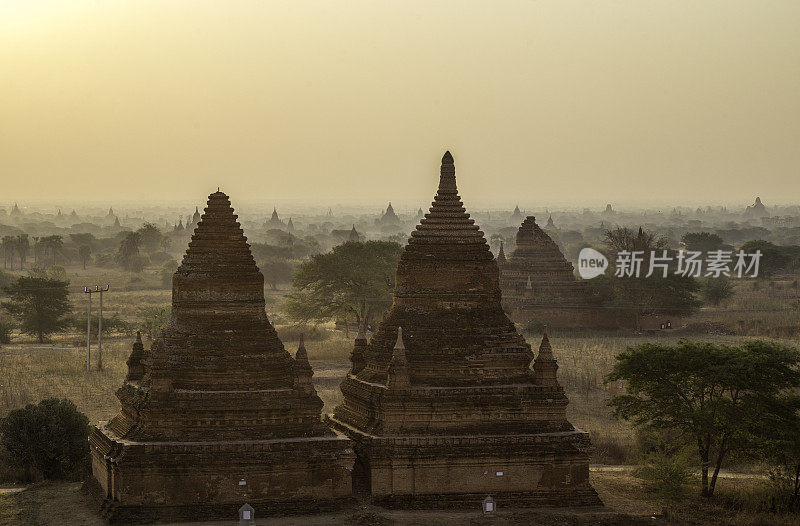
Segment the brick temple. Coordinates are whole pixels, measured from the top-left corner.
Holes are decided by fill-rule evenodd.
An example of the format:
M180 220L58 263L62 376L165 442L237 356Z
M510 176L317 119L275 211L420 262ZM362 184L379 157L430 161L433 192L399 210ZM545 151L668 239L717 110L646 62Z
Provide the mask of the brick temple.
M343 401L328 420L353 440L357 458L353 476L354 489L371 495L373 502L392 507L477 507L488 494L501 506L590 505L601 503L589 482L589 434L576 429L566 420L565 411L568 401L556 378L557 366L546 337L535 361L533 352L502 309L498 269L483 234L465 210L457 191L453 158L449 152L443 156L438 191L430 209L412 234L398 264L393 306L368 342L362 332L354 344L351 371L342 384Z
M109 422L98 425L90 436L93 475L102 491L104 515L113 520L161 520L235 518L240 507L248 502L258 513L324 509L351 494L351 474L354 458L349 439L329 429L319 418L323 404L311 382L312 371L302 342L294 359L286 350L266 316L263 280L227 196L219 191L211 195L180 266L173 278L172 311L168 325L147 351L138 338L128 363L129 373L118 393L122 411Z
M558 246L546 232L538 226L534 216L528 216L521 224L516 235L516 248L506 260L505 253L499 253L497 260L500 272L500 283L504 305L512 320L523 325L534 323L553 328L595 328L614 329L622 327L634 327L636 322L635 313L622 309L603 306L588 290L586 282L575 277L573 264L566 259Z

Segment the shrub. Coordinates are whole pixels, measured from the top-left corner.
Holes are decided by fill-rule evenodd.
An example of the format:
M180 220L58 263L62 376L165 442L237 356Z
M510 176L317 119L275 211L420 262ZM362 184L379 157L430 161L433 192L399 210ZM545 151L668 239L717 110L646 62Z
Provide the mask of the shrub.
M11 333L13 329L13 324L4 320L0 319L0 344L7 344L11 342Z
M323 327L308 325L285 325L276 328L279 338L283 341L298 341L302 333L305 341L322 341L331 338L331 331L326 329Z
M524 330L529 334L541 334L545 330L546 324L542 321L538 319L534 318L525 324Z
M646 489L668 499L680 501L686 488L692 477L692 469L689 455L683 453L671 454L662 450L650 452L644 456L635 474L643 480Z
M66 399L46 399L36 405L30 404L23 408L12 411L0 421L0 442L7 451L10 463L23 467L25 482L29 482L37 476L47 479L80 479L88 472L89 462L89 450L87 438L89 430L88 418L78 410L74 403Z

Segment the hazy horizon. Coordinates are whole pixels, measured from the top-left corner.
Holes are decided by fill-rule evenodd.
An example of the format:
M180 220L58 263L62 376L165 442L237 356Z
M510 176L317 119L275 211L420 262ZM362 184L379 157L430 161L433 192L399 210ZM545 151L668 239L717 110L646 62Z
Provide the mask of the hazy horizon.
M596 208L610 202L615 208L751 204L757 195L768 205L800 203L800 1L605 1L407 2L394 4L369 2L143 1L0 1L0 208L12 203L198 204L219 185L237 205L379 206L427 207L435 190L439 160L447 148L454 154L460 191L468 208Z

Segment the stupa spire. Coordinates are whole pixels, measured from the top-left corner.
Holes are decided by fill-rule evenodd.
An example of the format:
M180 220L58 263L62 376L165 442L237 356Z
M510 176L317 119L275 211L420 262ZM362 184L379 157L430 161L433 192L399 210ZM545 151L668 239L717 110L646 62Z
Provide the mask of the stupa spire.
M293 387L294 390L303 392L307 394L316 394L312 380L313 370L309 362L306 348L304 344L304 335L301 333L297 351L295 355L293 367L294 376Z
M355 339L353 349L350 356L351 366L350 373L356 375L364 368L365 362L364 355L368 347L368 344L366 336L366 320L362 319L359 325L357 335Z
M137 331L136 335L136 339L133 345L131 354L127 361L128 373L126 377L126 381L140 381L144 375L144 367L141 360L144 358L144 349L140 331Z
M359 234L355 228L355 227L354 223L348 237L348 241L351 242L357 242L361 239L360 238Z
M409 364L407 359L406 352L402 336L402 327L398 327L397 339L388 368L387 381L387 387L391 390L401 390L410 388L410 381Z
M554 387L558 387L557 371L558 367L557 362L553 355L552 348L545 328L539 349L539 353L534 361L533 367L535 380L540 385Z
M504 245L502 240L500 244L499 252L497 257L497 261L498 265L503 265L506 261L506 257L504 251Z

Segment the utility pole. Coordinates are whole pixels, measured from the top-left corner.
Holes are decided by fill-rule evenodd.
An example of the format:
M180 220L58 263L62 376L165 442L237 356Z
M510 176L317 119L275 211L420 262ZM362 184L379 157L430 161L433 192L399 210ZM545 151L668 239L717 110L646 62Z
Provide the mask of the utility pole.
M99 319L98 328L98 370L102 370L102 293L109 290L109 285L107 285L102 289L97 285L92 289L88 287L84 287L84 292L88 294L87 325L87 356L86 361L87 372L90 372L91 368L91 299L93 293L100 293Z
M109 285L106 285L104 289L97 287L96 288L100 295L99 298L99 313L98 336L98 370L101 371L103 367L102 364L102 335L103 313L103 292L108 291L109 289Z
M84 292L88 294L87 324L87 347L86 364L86 368L87 372L90 372L90 347L91 325L91 297L92 291L88 287L84 287Z

